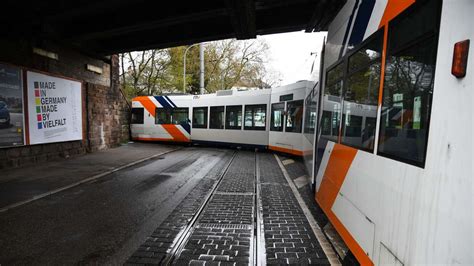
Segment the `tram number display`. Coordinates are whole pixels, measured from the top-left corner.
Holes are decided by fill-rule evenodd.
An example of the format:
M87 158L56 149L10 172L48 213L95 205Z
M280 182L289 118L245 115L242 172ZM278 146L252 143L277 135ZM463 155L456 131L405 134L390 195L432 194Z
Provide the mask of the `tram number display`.
M81 83L79 82L28 71L27 76L28 114L29 119L28 123L29 127L29 144L36 144L77 140L81 140L83 136L82 131L82 104Z

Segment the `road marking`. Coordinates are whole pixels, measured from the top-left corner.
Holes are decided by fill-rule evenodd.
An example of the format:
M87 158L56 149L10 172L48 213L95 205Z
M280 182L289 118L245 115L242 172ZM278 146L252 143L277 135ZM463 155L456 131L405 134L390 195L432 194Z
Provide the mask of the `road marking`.
M291 189L296 198L306 217L316 237L328 259L329 263L332 265L341 265L336 253L335 252L319 226L312 215L306 204L300 195L298 191L285 168L278 155L274 154L279 166Z
M294 160L292 159L287 159L282 161L283 165L286 165L284 166L294 163Z
M9 210L26 204L43 198L66 190L80 185L103 177L113 173L124 169L155 158L181 149L183 148L177 148L150 156L118 167L112 169L90 177L84 179L69 185L46 192L32 197L32 198L11 204L4 207L0 209L0 213L5 212Z

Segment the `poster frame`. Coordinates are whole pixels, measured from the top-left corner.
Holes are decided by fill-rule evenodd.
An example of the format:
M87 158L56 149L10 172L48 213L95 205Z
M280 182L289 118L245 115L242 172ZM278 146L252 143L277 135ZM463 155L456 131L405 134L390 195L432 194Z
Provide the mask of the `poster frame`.
M55 143L59 143L80 141L84 141L85 137L84 129L84 119L87 119L87 113L85 118L84 115L84 81L74 78L69 77L59 74L52 73L32 68L19 65L12 64L7 62L0 61L0 63L12 67L19 68L22 82L23 103L22 107L23 117L23 145L12 146L8 146L0 147L0 149L7 149L11 148L29 146L42 145L46 145ZM80 84L80 91L82 122L81 120L82 137L81 139L73 140L69 140L53 142L46 143L30 144L29 133L29 120L28 93L28 86L27 73L28 71L50 76L52 77L64 79L81 83Z

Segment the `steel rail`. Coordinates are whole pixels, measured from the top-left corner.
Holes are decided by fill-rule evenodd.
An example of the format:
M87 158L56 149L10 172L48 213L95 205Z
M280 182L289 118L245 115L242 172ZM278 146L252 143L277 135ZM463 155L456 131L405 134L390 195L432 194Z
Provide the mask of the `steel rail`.
M171 250L167 254L166 256L160 264L163 265L170 265L174 263L179 257L181 253L189 239L196 225L197 220L201 215L213 196L219 185L225 176L232 163L236 157L237 151L235 151L226 166L225 166L218 179L214 184L210 191L206 196L205 199L186 227L182 231L178 233L173 242Z

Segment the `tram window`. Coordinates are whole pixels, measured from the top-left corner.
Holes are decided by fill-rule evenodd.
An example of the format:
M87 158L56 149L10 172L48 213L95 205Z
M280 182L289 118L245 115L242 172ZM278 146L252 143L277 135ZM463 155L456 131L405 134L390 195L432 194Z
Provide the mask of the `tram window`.
M189 108L173 108L171 114L171 120L172 124L178 125L181 124L185 124L189 123Z
M240 105L238 106L226 106L226 123L225 128L228 129L239 129L240 131L242 124L242 106Z
M265 130L266 128L266 106L265 104L263 105L246 105L245 107L244 124L244 129L247 130Z
M333 84L339 81L343 78L344 70L344 66L343 62L341 62L330 70L328 71L327 76L327 80L326 84L329 85Z
M273 131L283 131L284 115L285 103L275 103L271 105L271 121L270 130Z
M380 83L381 54L383 43L383 30L380 30L368 39L366 43L348 58L348 72L346 80L347 86L343 99L343 115L341 137L341 143L358 148L370 151L373 151L375 136L375 131L365 128L363 122L363 117L370 118L376 118L377 114L378 99Z
M341 100L343 83L344 69L344 61L342 61L327 72L326 79L326 86L324 90L323 105L323 116L325 116L326 122L322 121L321 134L325 138L333 141L337 141L338 139L340 121L341 109Z
M309 134L313 134L315 131L316 120L317 112L317 104L315 100L313 99L311 93L309 96L308 94L306 101L305 118L304 129L304 133Z
M171 109L169 108L156 108L155 124L171 124Z
M214 129L223 129L224 127L224 106L213 106L215 107L210 107L210 124L209 128Z
M332 128L331 126L332 122L332 116L331 118L332 112L327 111L323 111L321 119L321 135L329 136L333 134L331 132Z
M144 124L144 108L132 108L131 113L131 124Z
M303 107L303 100L299 100L295 101L287 102L287 111L286 128L285 132L290 132L301 133L302 129Z
M343 114L342 119L344 125L343 129L343 133L342 135L346 138L361 138L362 132L362 124L363 126L362 120L363 120L362 116L352 115L347 115Z
M207 121L208 107L194 107L193 110L193 125L192 123L193 128L207 128Z
M174 125L184 124L189 122L189 108L156 108L156 112L155 121L156 124L176 124Z
M402 15L389 25L389 38L383 95L378 154L391 158L423 167L425 161L434 83L438 33L434 30L439 22L432 20L432 16L439 19L436 6L438 1L429 1L422 5L418 5ZM424 21L419 24L406 23L406 21ZM427 25L424 19L431 24Z

